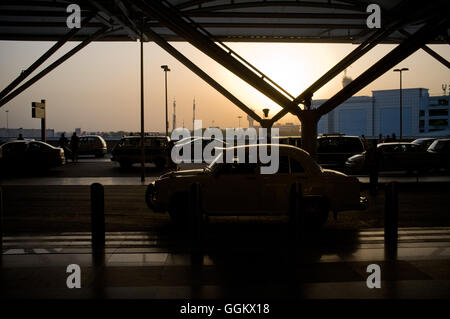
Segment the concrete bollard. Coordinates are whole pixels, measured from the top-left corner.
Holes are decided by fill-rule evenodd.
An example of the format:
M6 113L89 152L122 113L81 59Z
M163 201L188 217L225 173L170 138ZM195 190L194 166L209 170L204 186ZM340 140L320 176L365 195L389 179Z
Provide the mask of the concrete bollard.
M105 244L105 229L104 206L104 187L99 183L93 183L90 188L91 194L91 234L92 248L94 253L103 251Z
M203 216L203 211L201 203L201 187L199 183L195 183L190 186L189 201L189 225L191 245L192 252L197 253L202 252L203 230L204 225Z
M3 224L4 206L4 201L3 190L1 186L0 189L0 255L2 255L3 251Z
M385 247L390 248L396 248L398 241L398 216L399 212L398 197L398 186L396 182L392 182L385 186L385 199L384 222L384 231Z

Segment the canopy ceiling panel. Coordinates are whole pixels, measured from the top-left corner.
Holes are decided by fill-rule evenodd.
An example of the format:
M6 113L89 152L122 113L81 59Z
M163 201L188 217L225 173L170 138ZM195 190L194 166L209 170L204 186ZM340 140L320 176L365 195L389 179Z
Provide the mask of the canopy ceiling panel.
M369 14L365 10L370 3L378 3L382 9L382 24L392 22L406 15L411 17L402 28L412 34L428 19L432 19L433 13L444 8L446 1L420 1L420 10L415 9L408 10L410 4L418 1L386 0L381 1L345 0L310 0L306 1L256 0L167 0L162 2L179 10L179 14L190 19L208 31L216 40L225 41L256 42L316 42L339 43L360 43L375 30L367 28L366 21ZM0 40L56 41L68 32L66 20L69 15L66 11L68 5L74 3L80 5L82 19L91 14L96 14L88 23L82 25L82 29L71 40L81 40L107 24L111 30L97 41L134 41L138 38L137 31L144 24L146 28L150 28L169 41L184 41L180 37L154 19L145 15L128 0L2 0L0 4ZM383 43L398 43L407 37L407 33L393 32ZM444 34L428 43L448 43L448 29ZM403 5L401 10L397 10L399 5Z

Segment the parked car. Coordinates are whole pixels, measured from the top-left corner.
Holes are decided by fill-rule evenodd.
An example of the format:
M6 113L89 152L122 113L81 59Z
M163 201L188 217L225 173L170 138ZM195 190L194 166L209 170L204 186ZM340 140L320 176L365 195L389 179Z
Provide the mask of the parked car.
M111 160L119 163L122 168L130 168L133 164L141 162L141 136L126 136L128 137L123 137L111 152L112 156ZM161 169L167 166L171 163L170 156L170 141L168 137L164 136L145 136L144 140L145 156L145 163L153 163L160 169Z
M427 151L432 154L436 156L437 166L437 168L443 168L447 170L450 170L450 138L446 138L444 139L438 139L433 142L429 147Z
M430 145L437 139L434 138L420 138L413 141L411 142L414 144L416 144L420 146L423 150L427 150Z
M348 136L340 134L332 134L328 135L322 135L317 137L317 162L324 167L338 169L342 169L346 167L345 163L348 158L354 155L361 153L365 151L364 146L361 140L358 136Z
M96 157L104 157L107 152L107 145L105 141L101 136L94 135L91 135L87 136L81 136L80 138L80 142L78 151L78 155L93 155Z
M305 200L305 211L310 224L317 226L326 222L330 210L336 212L364 208L365 199L360 197L360 187L357 179L336 171L323 169L310 157L308 153L299 148L287 145L279 145L279 168L276 174L260 174L261 163L220 163L224 153L219 154L213 162L205 169L195 170L174 171L163 175L148 186L146 194L146 202L151 209L157 212L163 212L167 211L174 222L185 222L188 217L188 195L190 187L193 183L200 183L202 189L203 207L206 215L277 215L288 214L290 187L293 183L300 183L303 195L307 196L314 195L314 200ZM229 149L245 148L246 152L259 145L248 145L228 148Z
M404 142L392 142L388 143L381 143L377 145L377 151L379 155L379 171L406 171L410 172L415 171L422 171L431 169L436 167L436 157L431 154L430 152L424 151L422 147L416 144ZM345 164L350 171L356 172L367 171L367 163L366 158L367 152L366 152L349 157Z
M63 149L40 141L28 140L15 140L4 143L0 147L0 165L2 169L18 169L22 170L33 169L46 169L63 165L66 163Z

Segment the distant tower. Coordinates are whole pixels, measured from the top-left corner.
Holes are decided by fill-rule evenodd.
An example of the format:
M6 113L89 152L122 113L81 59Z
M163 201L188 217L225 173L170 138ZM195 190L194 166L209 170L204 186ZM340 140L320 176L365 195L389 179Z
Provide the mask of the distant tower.
M249 115L247 115L247 119L249 123L249 128L253 128L254 126L254 119Z
M193 130L194 132L195 117L195 97L193 100Z
M177 129L176 128L176 102L174 98L173 105L173 130Z
M254 126L254 119L249 115L247 115L247 119L249 123L249 128L253 128Z
M348 85L348 84L352 82L352 78L347 76L347 69L344 70L344 75L342 81L343 88L344 87Z

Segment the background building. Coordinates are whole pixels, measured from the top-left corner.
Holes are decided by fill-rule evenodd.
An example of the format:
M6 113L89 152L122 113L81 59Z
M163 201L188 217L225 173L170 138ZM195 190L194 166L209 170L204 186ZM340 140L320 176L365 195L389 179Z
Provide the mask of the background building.
M399 89L373 91L371 96L357 96L349 99L334 110L320 119L318 126L318 132L323 134L328 133L341 133L349 135L363 135L376 138L380 132L383 136L395 134L400 136L399 125L400 120L399 101ZM402 118L402 133L404 138L414 138L424 136L443 136L450 135L449 118L449 95L429 97L428 89L420 88L403 89ZM318 107L327 100L314 100L311 106Z

